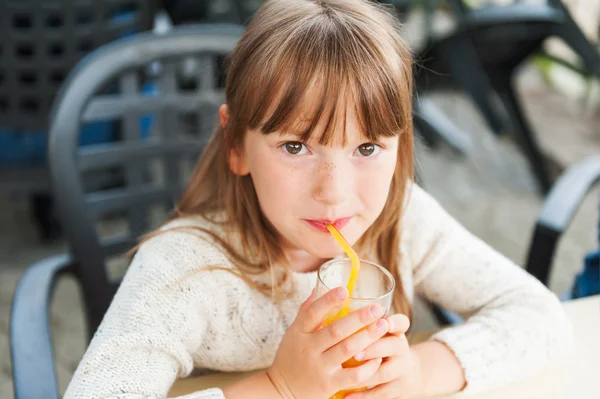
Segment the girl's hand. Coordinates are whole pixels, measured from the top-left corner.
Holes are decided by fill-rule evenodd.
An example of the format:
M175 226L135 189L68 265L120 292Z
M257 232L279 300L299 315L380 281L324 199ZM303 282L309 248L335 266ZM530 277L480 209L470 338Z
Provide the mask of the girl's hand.
M419 358L409 345L405 334L410 324L409 320L405 315L397 314L388 318L389 331L387 335L370 346L362 353L356 356L356 360L366 360L383 358L382 364L374 375L366 381L354 387L366 386L374 387L368 390L347 395L346 399L401 399L414 397L419 395L422 389L421 371Z
M314 300L314 292L301 307L295 320L284 336L272 366L268 369L267 375L283 399L319 399L328 398L338 391L360 384L375 375L382 361L381 357L373 357L357 368L342 368L342 364L377 341L388 332L388 321L382 318L383 310L378 304L357 310L321 329L324 319L330 314L341 307L349 292L342 286L328 292L318 299Z

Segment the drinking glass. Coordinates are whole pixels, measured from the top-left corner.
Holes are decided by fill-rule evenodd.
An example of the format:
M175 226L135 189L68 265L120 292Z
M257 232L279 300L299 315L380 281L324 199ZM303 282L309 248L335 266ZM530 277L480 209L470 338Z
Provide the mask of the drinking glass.
M384 309L384 317L389 316L395 284L394 278L390 272L381 266L371 262L360 260L360 272L359 272L354 292L350 296L344 305L349 307L347 314L363 307L378 304ZM318 271L315 295L318 298L330 290L340 286L347 286L352 268L351 260L346 258L330 260L322 265ZM326 317L323 327L329 324L343 316L341 307ZM338 392L329 399L343 399L348 393L362 391L368 388L357 388L359 389L347 390ZM355 367L364 363L351 358L344 363L342 367Z

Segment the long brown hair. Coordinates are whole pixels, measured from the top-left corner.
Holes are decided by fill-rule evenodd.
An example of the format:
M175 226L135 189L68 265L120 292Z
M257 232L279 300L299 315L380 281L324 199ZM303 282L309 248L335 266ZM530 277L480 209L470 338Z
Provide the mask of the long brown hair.
M198 228L217 243L236 267L236 273L252 285L251 275L270 272L272 265L287 265L279 243L279 238L260 210L251 176L238 176L230 170L228 158L231 151L241 149L248 129L259 129L265 134L296 129L305 94L309 87L317 92L320 103L311 105L314 112L312 123L301 132L303 140L309 138L321 118L327 118L326 127L318 141L323 144L330 144L335 132L342 131L337 121L345 121L345 105L348 98L353 102L362 134L374 141L379 137L399 136L398 159L387 202L381 214L356 245L358 252L375 254L378 262L390 270L396 277L395 310L410 315L410 305L405 295L399 273L400 251L400 222L407 183L413 179L412 96L412 60L407 46L398 35L399 21L382 5L365 0L268 0L259 9L229 59L226 80L226 99L230 117L225 128L218 126L198 163L197 168L178 206L174 218L194 216L222 226L229 238L235 236L241 249L237 250L225 239L208 229ZM274 287L256 286L269 293ZM291 273L285 266L284 279ZM160 233L154 231L146 239Z

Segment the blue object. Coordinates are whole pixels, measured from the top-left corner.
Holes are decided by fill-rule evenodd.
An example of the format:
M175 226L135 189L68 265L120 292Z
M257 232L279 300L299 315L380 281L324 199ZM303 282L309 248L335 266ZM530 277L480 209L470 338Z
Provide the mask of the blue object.
M47 138L47 133L44 131L18 130L0 127L0 165L10 167L34 166L43 164L46 160ZM107 120L83 124L80 135L80 146L87 146L113 142L119 139L120 132L119 122L114 120ZM145 139L149 137L151 132L154 119L153 115L148 114L140 116L140 126L141 138ZM148 83L142 89L144 95L152 96L157 94L156 84ZM116 90L110 92L116 93Z
M582 272L577 275L575 279L572 291L572 298L579 298L600 294L600 221L599 219L598 228L598 250L587 255L584 260L584 266Z
M45 131L18 130L9 129L0 127L0 166L16 167L30 165L39 165L44 163L46 159L47 135ZM107 121L93 123L83 126L81 133L80 145L87 145L110 142L115 140L117 131L116 122Z
M17 167L42 165L46 162L47 132L42 130L38 131L34 130L16 129L0 125L0 166L7 167ZM80 146L86 146L107 143L117 141L120 135L119 123L115 119L83 124L80 135ZM142 138L147 138L151 131L153 120L152 115L143 115L140 119L140 130ZM114 23L123 23L128 22L135 16L134 12L124 9L116 14L113 18ZM145 95L156 95L156 89L155 84L145 84L142 90ZM116 85L105 92L107 94L118 94L118 88ZM127 30L123 36L129 36L136 33L134 30Z
M600 294L600 250L587 255L585 258L583 271L576 276L572 294L572 298L580 298Z

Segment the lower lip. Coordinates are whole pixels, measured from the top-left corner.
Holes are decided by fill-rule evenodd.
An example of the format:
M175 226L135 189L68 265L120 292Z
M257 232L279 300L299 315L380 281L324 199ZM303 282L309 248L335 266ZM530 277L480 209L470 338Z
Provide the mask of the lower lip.
M324 223L308 220L305 221L317 230L323 232L329 232L329 231ZM346 225L347 225L350 220L350 218L344 218L346 219L341 219L336 222L333 224L336 229L341 229Z

